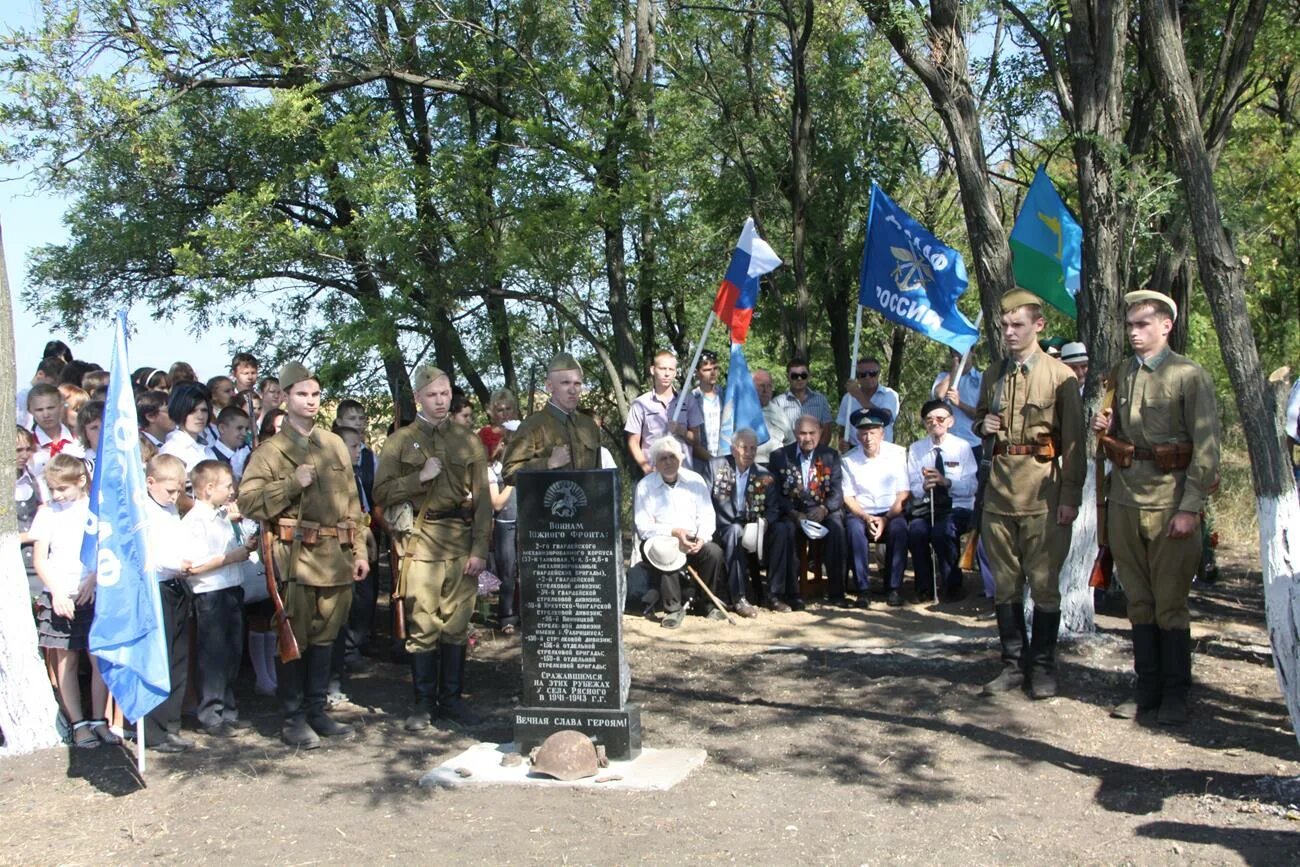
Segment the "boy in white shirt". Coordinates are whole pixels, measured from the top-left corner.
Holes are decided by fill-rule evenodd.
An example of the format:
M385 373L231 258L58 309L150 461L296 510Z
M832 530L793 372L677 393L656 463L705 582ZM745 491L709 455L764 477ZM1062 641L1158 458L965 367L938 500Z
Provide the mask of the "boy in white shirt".
M229 737L251 725L238 719L233 687L241 663L243 634L242 619L243 592L241 566L257 543L255 536L245 542L237 538L233 521L239 518L230 502L235 488L230 466L216 460L203 460L190 471L195 500L193 509L181 520L185 573L191 584L196 618L196 666L198 702L197 717L205 733L215 737Z
M221 410L216 421L217 439L213 442L211 447L217 459L230 466L236 484L241 478L251 450L248 444L249 416L241 407L230 405Z
M164 753L183 752L193 746L193 742L180 736L182 703L188 687L190 638L188 624L192 607L190 590L183 583L185 561L181 520L176 504L185 487L186 477L183 461L172 455L155 455L146 466L146 485L148 496L145 505L147 551L150 565L157 574L169 664L171 689L167 698L145 717L145 745Z

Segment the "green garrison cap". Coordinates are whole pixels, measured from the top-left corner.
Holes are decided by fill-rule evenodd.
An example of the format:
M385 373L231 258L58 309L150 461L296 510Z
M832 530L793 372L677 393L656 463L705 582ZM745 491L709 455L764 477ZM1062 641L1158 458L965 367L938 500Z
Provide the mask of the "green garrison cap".
M418 393L426 388L429 384L438 379L448 375L437 367L432 365L420 365L414 372L412 378L412 384L414 391Z
M281 389L287 392L297 383L316 379L315 374L300 362L292 361L284 364L279 370L278 381Z
M1000 308L1001 312L1006 313L1026 305L1043 306L1043 301L1039 296L1025 289L1017 288L1004 294L1001 299Z
M548 372L555 372L573 370L577 370L581 375L582 369L580 365L577 361L570 353L561 351L556 353L552 356L548 365Z

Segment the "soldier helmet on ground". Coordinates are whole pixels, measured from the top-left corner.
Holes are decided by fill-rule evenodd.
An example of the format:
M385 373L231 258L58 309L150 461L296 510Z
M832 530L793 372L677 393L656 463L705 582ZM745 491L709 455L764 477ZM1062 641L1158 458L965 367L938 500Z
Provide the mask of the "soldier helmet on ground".
M595 776L602 765L601 756L596 746L588 736L576 730L566 729L554 733L547 737L532 756L532 773L550 776L560 781L571 781Z

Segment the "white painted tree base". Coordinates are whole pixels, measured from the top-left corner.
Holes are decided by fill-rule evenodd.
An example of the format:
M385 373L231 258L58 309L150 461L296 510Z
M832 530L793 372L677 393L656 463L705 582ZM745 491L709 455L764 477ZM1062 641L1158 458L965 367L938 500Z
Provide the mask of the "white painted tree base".
M27 576L23 564L16 531L0 534L0 727L5 737L5 746L0 749L0 756L23 754L62 743L58 728L58 708L37 645L37 633L31 610Z
M1292 487L1280 498L1257 498L1260 533L1262 574L1264 585L1265 611L1275 667L1282 695L1287 705L1294 733L1300 743L1300 575L1298 559L1290 548L1293 541L1300 545L1300 501Z

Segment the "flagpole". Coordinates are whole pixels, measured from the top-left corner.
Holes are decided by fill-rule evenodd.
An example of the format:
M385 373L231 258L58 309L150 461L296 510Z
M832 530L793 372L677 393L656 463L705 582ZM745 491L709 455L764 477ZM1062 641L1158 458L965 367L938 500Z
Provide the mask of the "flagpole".
M717 317L716 313L711 310L704 326L703 332L697 346L689 368L683 379L683 386L678 395L672 416L671 421L675 422L679 420L684 402L683 397L690 385L691 380L695 372L712 326Z
M848 373L848 379L853 380L855 376L862 324L862 304L858 303L856 306L855 327L852 350L850 360L850 367Z

